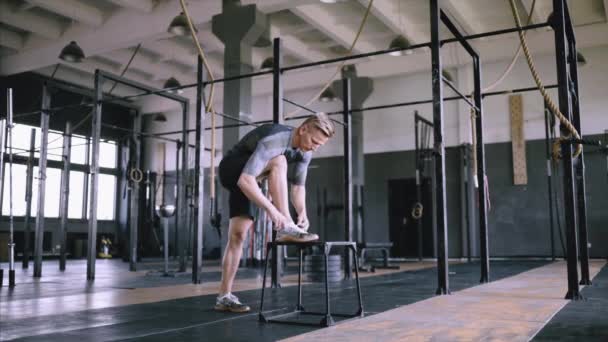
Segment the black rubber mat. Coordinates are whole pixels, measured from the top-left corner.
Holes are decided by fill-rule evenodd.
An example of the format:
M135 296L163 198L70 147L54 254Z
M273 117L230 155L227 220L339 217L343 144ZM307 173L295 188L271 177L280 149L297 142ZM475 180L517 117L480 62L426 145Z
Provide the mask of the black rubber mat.
M580 301L571 301L559 312L549 322L532 341L575 341L582 342L593 341L604 342L608 341L608 268L604 267L594 279L592 285L584 287L581 292L585 299Z
M1 338L17 338L21 341L115 341L119 340L142 341L273 341L311 331L317 328L277 324L266 324L258 322L257 311L259 307L260 289L237 293L240 299L253 307L250 314L232 314L216 312L211 309L216 297L212 295L186 298L153 303L77 312L54 316L45 316L25 319L20 321L0 322ZM436 268L402 272L361 279L366 315L381 312L429 298L434 296L437 282ZM450 265L450 287L453 292L479 284L480 263ZM331 289L332 312L353 313L356 309L356 293L353 281L346 281ZM495 280L514 275L547 264L542 261L499 261L491 263L491 276ZM295 305L297 287L280 288L267 291L265 310L292 310ZM308 311L324 311L324 294L322 285L312 284L303 287L303 304Z

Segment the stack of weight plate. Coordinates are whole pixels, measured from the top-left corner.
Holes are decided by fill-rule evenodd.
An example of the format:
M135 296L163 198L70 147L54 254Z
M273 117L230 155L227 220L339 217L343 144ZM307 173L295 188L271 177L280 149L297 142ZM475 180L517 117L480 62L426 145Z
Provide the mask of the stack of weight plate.
M304 265L303 267L307 282L325 282L325 263L323 255L306 255L304 259ZM331 283L339 282L344 279L344 272L342 264L342 255L328 255L328 282Z

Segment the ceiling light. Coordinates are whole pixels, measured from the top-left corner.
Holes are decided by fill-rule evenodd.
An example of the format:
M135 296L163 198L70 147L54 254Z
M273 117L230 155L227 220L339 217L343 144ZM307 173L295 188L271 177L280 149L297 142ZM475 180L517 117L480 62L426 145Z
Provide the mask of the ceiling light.
M60 53L59 58L67 62L74 63L78 63L82 61L85 57L83 50L81 49L75 41L72 41L62 49Z
M405 49L410 47L411 45L410 41L402 35L399 35L393 39L390 43L389 45L389 49ZM400 56L404 54L408 55L412 54L412 50L406 50L404 51L400 50L396 50L398 51L393 51L389 53L389 55L394 56Z
M176 78L172 77L165 82L163 88L166 89L181 87L181 84ZM166 90L170 93L176 94L175 93L179 94L183 93L183 90L181 89L173 89L169 90Z
M157 113L159 114L156 114L153 120L157 122L167 122L167 119L165 115L161 113Z
M332 4L337 2L337 0L319 0L323 3Z
M260 67L260 69L272 69L274 66L274 61L273 57L269 57L265 59L264 59Z
M186 17L182 11L181 13L174 18L171 22L168 29L168 32L179 36L185 36L190 34L190 31L188 21ZM197 30L195 27L195 32L197 32Z
M445 69L443 69L442 72L442 77L446 80L452 83L454 82L454 79L450 72L449 72Z
M335 101L336 97L336 96L332 89L330 88L326 88L322 93L319 98L321 102L331 102Z
M579 66L583 66L587 64L587 61L583 54L577 51L576 59Z

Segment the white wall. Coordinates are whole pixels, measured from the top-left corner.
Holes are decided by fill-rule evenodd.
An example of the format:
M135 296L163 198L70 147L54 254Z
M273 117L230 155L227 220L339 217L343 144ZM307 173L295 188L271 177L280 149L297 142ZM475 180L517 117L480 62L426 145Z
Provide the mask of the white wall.
M414 126L413 113L415 109L427 118L432 119L431 104L421 105L365 112L364 119L364 153L376 153L414 149ZM608 58L608 45L581 50L589 63L579 68L579 82L581 97L581 116L584 135L603 133L608 127L608 118L604 109L608 104L608 92L603 80L608 78L608 65L602 62ZM371 106L427 99L431 98L431 81L429 71L407 75L374 79L374 90L364 105ZM485 143L510 142L510 128L508 99L506 95L483 98ZM446 146L453 146L470 140L469 109L463 101L444 102L445 117L444 121ZM543 101L538 91L523 93L525 122L524 133L527 140L540 139L544 137ZM534 82L524 58L521 56L511 73L494 91L534 86ZM555 56L542 54L534 59L545 85L554 84L556 80ZM272 118L272 101L269 95L254 97L252 108L254 120L263 120ZM510 61L482 63L483 86L493 83L502 73ZM473 80L471 65L466 65L451 71L460 90L468 94L472 89ZM168 122L164 123L152 122L147 128L151 133L181 129L181 113L167 113ZM338 134L316 153L316 157L338 156L343 154L341 131L338 126ZM315 88L286 93L286 97L297 102L304 103L319 90ZM322 111L333 111L341 109L341 102L328 103L316 102L310 105L311 109ZM167 169L174 170L174 144L168 142ZM145 167L154 167L156 160L152 149L147 149ZM194 128L195 118L195 109L193 105L190 112L190 128ZM205 146L210 147L211 134L208 130L205 135ZM218 148L221 148L222 132L218 130L216 139ZM217 98L215 108L221 111L222 106L220 93ZM285 113L291 112L295 107L285 103ZM448 87L444 87L446 96L454 95ZM210 127L210 114L205 119L205 126ZM231 123L218 117L217 124ZM551 90L552 97L557 102L556 90ZM194 134L190 134L190 142L194 143ZM298 121L288 121L292 125L297 125ZM210 164L206 153L206 166ZM195 157L191 152L191 161ZM222 158L220 154L215 162ZM298 115L307 113L303 110Z

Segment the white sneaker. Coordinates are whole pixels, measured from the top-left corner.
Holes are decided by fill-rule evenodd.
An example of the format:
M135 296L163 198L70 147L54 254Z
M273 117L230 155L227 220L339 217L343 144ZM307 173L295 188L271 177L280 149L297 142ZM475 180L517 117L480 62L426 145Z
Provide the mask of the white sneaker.
M282 229L277 231L277 242L309 242L318 240L319 236L316 234L309 233L305 230L300 228L293 223L287 225Z

